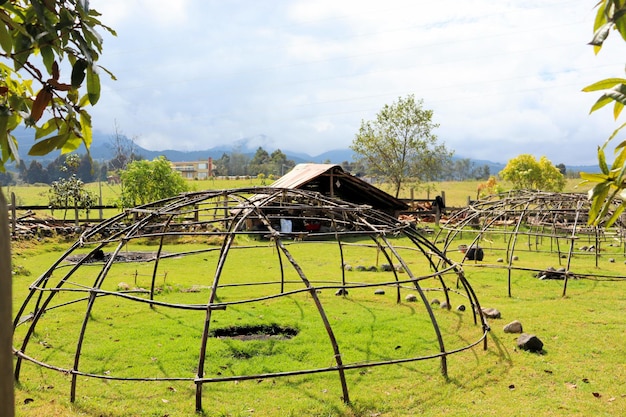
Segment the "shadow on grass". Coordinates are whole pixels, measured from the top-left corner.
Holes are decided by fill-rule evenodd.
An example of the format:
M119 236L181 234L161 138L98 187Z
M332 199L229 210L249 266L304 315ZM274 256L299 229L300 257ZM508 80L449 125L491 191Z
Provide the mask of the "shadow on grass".
M476 369L484 369L491 368L480 362L488 360L494 355L498 358L503 365L498 367L498 368L503 376L513 368L513 361L510 353L506 346L502 342L492 331L488 335L495 346L495 350L488 345L487 348L486 355L480 356L476 350L478 346L471 350L474 356L476 367ZM466 388L468 384L472 383L472 389L483 387L487 385L489 381L484 379L482 383L479 383L480 379L478 376L475 378L468 379L464 381L458 378L449 377L447 381L460 388ZM490 370L489 372L493 377L493 373Z

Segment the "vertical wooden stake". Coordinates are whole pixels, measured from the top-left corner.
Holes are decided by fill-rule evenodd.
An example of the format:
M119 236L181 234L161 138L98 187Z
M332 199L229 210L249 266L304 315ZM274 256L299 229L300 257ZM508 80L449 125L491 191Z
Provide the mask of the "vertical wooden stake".
M4 195L0 189L0 301L0 415L10 417L14 416L14 397L12 347L12 286L11 259L8 209Z

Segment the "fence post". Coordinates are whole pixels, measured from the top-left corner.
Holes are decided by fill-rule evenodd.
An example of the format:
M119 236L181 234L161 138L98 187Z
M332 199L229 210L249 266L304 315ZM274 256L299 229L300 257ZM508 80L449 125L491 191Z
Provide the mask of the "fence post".
M99 220L103 220L102 198L102 188L101 181L100 178L98 182L99 186L99 206L100 204L99 213Z
M16 214L16 200L15 193L11 191L11 216L12 220L11 227L11 232L12 236L15 236L16 232L17 215Z

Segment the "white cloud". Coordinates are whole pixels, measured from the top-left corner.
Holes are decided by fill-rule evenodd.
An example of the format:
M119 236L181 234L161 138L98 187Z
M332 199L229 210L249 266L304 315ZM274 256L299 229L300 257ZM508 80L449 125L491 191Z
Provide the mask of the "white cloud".
M103 78L104 89L101 102L94 110L94 124L101 130L112 130L115 120L127 135L141 137L140 145L153 149L204 149L246 137L265 137L262 143L313 154L350 145L363 119L372 119L382 106L410 93L424 100L424 107L433 109L440 128L435 133L459 155L501 161L535 148L553 160L572 164L594 162L596 146L616 128L609 112L591 116L586 115L596 96L579 92L583 86L602 78L622 75L624 45L617 40L605 46L598 57L587 44L594 16L591 4L582 0L565 4L560 1L503 1L471 0L450 6L405 0L373 1L280 1L266 2L185 0L176 2L152 1L92 0L92 6L102 12L102 21L118 30L118 38L106 37L102 63L117 75L117 83Z

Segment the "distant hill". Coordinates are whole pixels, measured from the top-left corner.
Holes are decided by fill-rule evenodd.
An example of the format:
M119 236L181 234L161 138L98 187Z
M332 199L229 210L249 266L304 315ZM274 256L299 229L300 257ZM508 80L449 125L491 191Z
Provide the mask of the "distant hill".
M250 157L253 157L259 145L252 145L253 140L244 138L227 145L221 145L204 150L196 151L184 151L172 150L152 151L141 147L126 137L121 137L140 155L146 159L151 160L162 155L171 161L175 162L203 160L208 158L219 159L223 154L235 151L243 153ZM354 160L354 152L349 149L336 149L312 156L307 154L282 150L288 158L297 163L324 163L328 162L338 164L346 161L350 162ZM92 158L99 161L111 160L115 154L114 139L113 135L100 132L94 132L92 145L90 151ZM26 154L34 142L34 132L29 129L18 129L13 132L18 141L21 156L27 164L34 159L46 164L59 156L61 152L55 152L42 157L33 157ZM469 159L475 167L488 166L492 174L497 174L505 167L505 163L486 160ZM599 172L599 168L595 166L565 166L569 172ZM78 152L83 154L87 151L81 147ZM263 148L270 153L277 149ZM461 156L454 156L453 159L465 159ZM255 138L254 143L258 143L260 138Z

